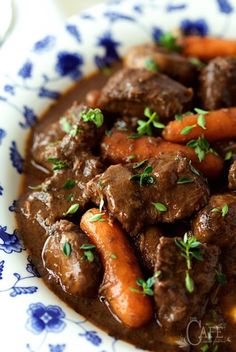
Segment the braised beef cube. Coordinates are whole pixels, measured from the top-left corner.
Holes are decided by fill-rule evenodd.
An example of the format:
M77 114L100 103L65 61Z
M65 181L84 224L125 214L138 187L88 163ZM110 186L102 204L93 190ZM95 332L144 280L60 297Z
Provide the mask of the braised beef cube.
M236 243L236 196L232 194L223 194L221 195L215 195L211 197L208 205L198 213L196 217L193 222L193 231L198 240L202 242L211 243L215 244L221 247L233 247Z
M204 178L197 173L192 167L190 161L181 153L165 153L155 158L152 158L142 163L133 163L122 165L121 164L110 166L102 175L98 175L87 184L89 197L98 205L102 196L103 197L107 208L112 215L120 221L126 231L132 235L136 235L146 225L151 225L160 222L164 222L171 223L190 216L201 208L206 205L209 197L209 190Z
M125 68L120 70L112 76L102 90L98 105L107 112L113 113L117 113L122 115L142 117L144 116L144 109L148 107L153 110L164 119L169 118L173 118L175 114L185 111L191 102L193 93L191 88L187 88L165 75L149 71L145 69L129 69Z
M236 161L234 161L230 168L228 177L229 185L229 189L232 190L236 190Z
M185 329L191 317L201 317L204 312L204 308L208 294L215 283L215 272L218 262L219 251L218 246L202 244L199 249L203 260L191 259L192 267L188 272L194 283L194 290L190 293L185 284L186 270L186 260L182 254L180 249L177 245L174 238L161 237L157 249L157 256L155 268L155 272L161 274L155 279L154 290L154 296L158 314L158 319L163 327L167 329Z
M88 238L79 228L79 227L65 220L61 220L54 225L52 234L47 239L43 248L42 255L43 264L46 269L54 280L59 283L64 291L72 295L93 296L97 294L98 289L101 279L101 266L96 249L91 244Z
M129 51L124 60L125 65L127 68L136 69L145 68L151 70L155 70L159 71L184 84L188 86L192 86L196 82L198 70L188 59L179 54L175 52L171 52L166 49L151 43L132 47Z
M69 160L73 160L74 155L77 151L90 150L95 146L102 135L104 131L104 127L102 126L98 128L94 122L90 121L86 121L81 117L81 113L87 111L89 109L86 105L75 103L66 111L63 117L52 125L44 127L43 131L35 133L32 148L32 156L36 163L37 163L49 170L52 170L54 166L51 159L62 161Z
M210 110L215 110L220 108L234 106L236 101L236 58L232 57L219 57L210 61L208 65L203 69L200 78L200 93L203 105L205 109Z
M156 260L157 246L162 235L162 233L161 229L155 226L149 226L142 232L135 237L134 242L135 240L135 245L140 256L142 265L151 272L153 273Z
M19 209L28 220L28 221L37 222L46 229L50 226L57 220L67 216L66 214L71 206L75 204L79 204L79 210L82 211L87 203L88 199L85 192L86 183L98 173L102 170L101 165L98 158L94 157L87 153L83 152L80 157L75 159L74 163L72 168L69 168L55 172L51 177L46 178L44 182L35 190L29 193L26 198L21 201L20 200Z

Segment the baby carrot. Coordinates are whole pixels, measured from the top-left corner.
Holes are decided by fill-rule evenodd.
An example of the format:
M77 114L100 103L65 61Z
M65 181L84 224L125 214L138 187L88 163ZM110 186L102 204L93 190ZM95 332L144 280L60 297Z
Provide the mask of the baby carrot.
M228 108L212 111L206 114L204 114L205 126L204 128L198 125L199 114L195 114L184 116L182 120L174 120L168 123L168 124L163 131L162 135L165 140L178 143L185 143L190 140L195 139L203 135L207 140L211 142L230 139L236 137L236 107L231 107L233 108Z
M225 39L213 37L190 36L186 36L181 39L180 44L182 47L182 51L183 55L191 57L196 57L203 60L209 60L218 56L236 56L236 41L234 40Z
M101 213L98 209L94 208L87 211L82 217L80 225L82 230L86 233L92 242L96 245L97 249L101 256L105 271L104 276L102 293L105 297L113 313L128 327L135 328L139 327L147 323L152 318L153 310L151 299L140 291L140 288L137 284L136 280L143 277L138 262L128 241L124 232L119 224L111 220L105 212ZM96 217L100 215L100 219L93 221Z
M213 179L218 177L222 172L224 165L223 160L218 156L210 152L206 154L205 159L201 162L199 162L198 157L193 149L187 146L165 141L159 138L145 136L135 139L129 139L129 135L127 132L115 131L109 136L105 136L101 147L103 156L112 163L122 163L132 161L141 161L161 154L167 152L175 152L182 151L193 163L193 165L208 177Z

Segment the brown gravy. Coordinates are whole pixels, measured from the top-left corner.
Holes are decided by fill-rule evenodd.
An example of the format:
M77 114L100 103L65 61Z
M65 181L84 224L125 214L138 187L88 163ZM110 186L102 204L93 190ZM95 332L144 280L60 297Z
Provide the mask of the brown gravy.
M124 326L114 318L104 303L100 302L98 298L95 299L78 297L73 297L65 293L60 286L52 282L48 277L47 273L43 268L41 262L41 250L43 245L43 241L39 233L35 233L28 228L25 219L19 214L17 214L17 220L19 231L27 247L31 249L31 254L34 262L47 286L59 296L64 301L76 311L104 330L109 334L119 339L125 340L143 349L159 352L167 352L184 350L178 347L178 341L183 341L185 334L182 336L176 334L164 333L157 323L155 319L144 327L136 329L130 329ZM35 131L39 131L49 124L61 117L66 109L72 104L74 100L83 101L87 93L92 89L102 87L107 80L107 76L102 73L97 73L81 81L70 91L65 95L53 106L49 110L36 125L30 134L26 148L26 158L25 173L22 186L20 192L21 195L28 191L28 186L34 184L39 184L46 175L39 169L32 164L31 153L32 138ZM217 351L235 351L236 347L229 348L228 344L222 344ZM230 326L229 331L232 336L232 346L236 344L235 332L235 326ZM235 301L235 294L231 292L231 296L228 300ZM199 347L191 347L191 351L201 351ZM185 350L190 351L189 346Z

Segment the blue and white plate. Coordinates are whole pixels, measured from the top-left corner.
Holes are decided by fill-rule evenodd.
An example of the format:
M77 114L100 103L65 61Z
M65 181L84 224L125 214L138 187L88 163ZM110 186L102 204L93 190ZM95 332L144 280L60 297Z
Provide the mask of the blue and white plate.
M162 32L180 27L187 35L192 33L202 35L211 34L219 36L235 37L236 29L236 15L233 0L210 0L206 1L186 0L114 0L105 5L100 5L73 17L54 33L50 33L33 44L30 52L26 52L24 62L17 62L10 72L0 79L0 337L0 351L27 352L104 352L137 351L137 348L109 336L69 308L62 302L43 284L15 230L14 210L23 168L25 141L32 125L39 119L43 112L79 79L99 67L103 67L125 54L130 46L140 43L157 40Z

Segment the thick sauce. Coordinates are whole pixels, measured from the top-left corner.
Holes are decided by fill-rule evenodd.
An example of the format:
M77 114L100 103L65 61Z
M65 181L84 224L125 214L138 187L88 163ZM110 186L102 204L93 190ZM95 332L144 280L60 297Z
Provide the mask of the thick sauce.
M185 332L181 337L175 334L165 334L158 324L155 319L146 326L138 329L131 329L127 328L118 322L112 315L105 304L97 299L74 297L67 294L57 285L50 280L46 272L42 266L41 257L41 252L44 241L43 232L39 233L33 228L29 228L23 216L17 213L17 220L19 231L27 248L29 248L34 262L46 284L64 301L76 311L107 332L117 338L125 340L141 348L153 351L166 352L184 350L190 351L189 345L183 349L177 346L183 345L183 340L186 336ZM92 89L102 87L107 80L107 76L102 73L98 73L82 81L77 85L46 113L42 120L34 127L28 141L26 149L26 157L25 174L22 187L20 191L21 194L28 192L28 186L38 184L40 184L47 175L31 161L31 151L32 137L35 131L40 131L47 125L61 117L66 109L72 104L74 100L83 101L87 93ZM218 347L218 351L236 351L235 330L235 324L228 329L232 340L231 347L229 350L229 344L225 343ZM226 300L226 305L235 301L235 292L231 286L231 295ZM200 347L191 347L191 350L200 351Z

